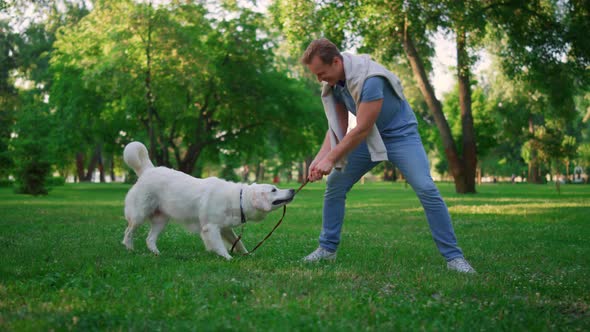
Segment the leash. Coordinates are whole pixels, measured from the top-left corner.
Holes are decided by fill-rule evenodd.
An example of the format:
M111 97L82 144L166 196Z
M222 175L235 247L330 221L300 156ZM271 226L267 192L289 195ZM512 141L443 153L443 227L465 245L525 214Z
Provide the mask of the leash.
M273 228L252 250L245 254L243 255L246 256L251 254L257 249L269 238L282 222L285 216L287 207L285 204L283 207L283 212L281 217L277 223ZM231 248L230 253L233 253L233 251L238 242L241 240L243 233L244 226L242 225L240 234L233 244ZM306 186L309 181L307 178L296 191L294 195L294 196L298 194L301 189L305 186Z
M294 195L298 194L301 189L308 184L309 180L307 178L296 191Z

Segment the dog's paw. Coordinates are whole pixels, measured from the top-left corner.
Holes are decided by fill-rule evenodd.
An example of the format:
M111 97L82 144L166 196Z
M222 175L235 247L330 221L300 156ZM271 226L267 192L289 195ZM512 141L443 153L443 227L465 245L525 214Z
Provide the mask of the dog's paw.
M149 239L145 241L148 248L151 252L157 256L161 255L160 254L160 252L157 247L155 241L150 241L150 239Z
M134 249L133 245L128 243L124 241L120 242L125 246L128 251L133 251Z

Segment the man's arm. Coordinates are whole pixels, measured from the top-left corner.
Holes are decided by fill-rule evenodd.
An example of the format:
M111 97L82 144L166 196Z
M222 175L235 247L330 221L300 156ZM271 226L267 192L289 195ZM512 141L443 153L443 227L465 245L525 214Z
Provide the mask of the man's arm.
M330 141L329 134L330 136L330 132L329 128L327 132L326 132L324 140L320 149L316 155L316 156L312 162L310 168L324 158L330 151L331 146Z
M340 103L336 103L336 111L338 118L339 125L342 131L343 135L347 135L346 134L348 130L348 125L349 113L344 104Z
M309 170L309 174L308 179L311 181L315 181L320 179L324 175L319 173L315 170L316 165L329 153L331 149L330 136L330 129L327 130L322 146L320 150L310 165ZM338 118L339 125L344 134L346 134L348 127L348 112L343 104L339 103L336 103L336 110Z
M330 173L336 161L346 155L360 144L370 133L379 115L383 103L383 99L379 99L373 101L365 102L361 102L357 111L357 126L345 135L341 142L340 142L315 166L314 170L322 176Z

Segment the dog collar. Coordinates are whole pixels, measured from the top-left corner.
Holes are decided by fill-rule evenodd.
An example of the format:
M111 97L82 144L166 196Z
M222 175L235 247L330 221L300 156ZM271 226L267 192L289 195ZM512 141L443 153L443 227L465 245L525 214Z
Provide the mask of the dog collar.
M240 206L241 222L242 224L246 223L246 219L245 215L243 211L242 197L242 193L243 191L241 188L240 193Z

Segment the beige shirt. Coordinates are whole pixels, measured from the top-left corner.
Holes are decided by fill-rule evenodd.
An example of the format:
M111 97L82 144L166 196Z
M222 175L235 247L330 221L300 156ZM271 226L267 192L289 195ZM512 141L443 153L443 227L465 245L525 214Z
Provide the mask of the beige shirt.
M396 94L403 100L405 100L401 83L398 77L381 65L376 62L372 61L368 55L354 55L347 53L342 53L345 76L346 77L345 84L353 99L357 107L359 106L361 94L364 83L367 78L375 76L381 76L387 79ZM343 128L340 128L336 108L335 99L332 93L332 87L327 83L323 81L322 88L322 100L329 127L331 148L334 148L343 138L346 133ZM388 159L385 145L376 125L374 125L366 140L368 148L372 161L383 161ZM346 156L335 162L335 168L341 168L345 166L346 160Z

